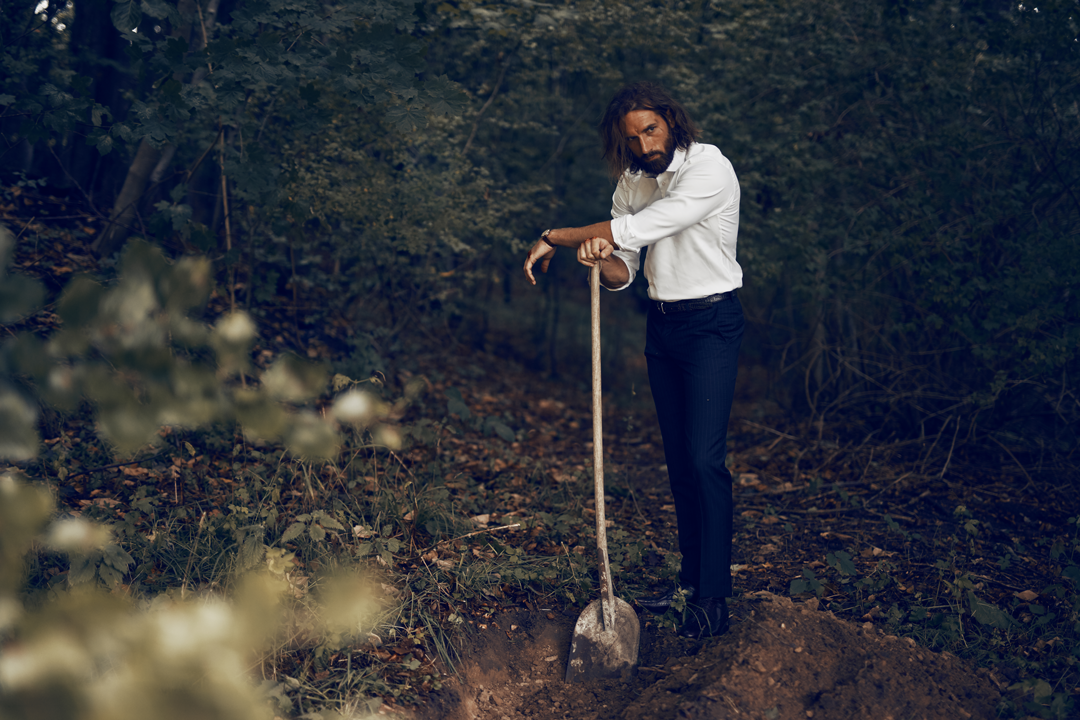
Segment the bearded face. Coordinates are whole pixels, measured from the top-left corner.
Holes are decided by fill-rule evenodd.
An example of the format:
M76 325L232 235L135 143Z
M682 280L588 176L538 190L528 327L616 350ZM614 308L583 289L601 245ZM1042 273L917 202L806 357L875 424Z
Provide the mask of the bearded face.
M663 151L655 151L647 155L639 157L635 156L632 161L631 165L631 169L635 171L641 171L649 175L658 175L664 172L670 165L673 159L674 149L674 141L669 135L666 139L665 147Z
M624 140L632 153L631 171L641 171L654 176L666 171L672 161L675 148L675 142L667 122L661 115L652 110L643 109L629 112L621 120L621 129Z

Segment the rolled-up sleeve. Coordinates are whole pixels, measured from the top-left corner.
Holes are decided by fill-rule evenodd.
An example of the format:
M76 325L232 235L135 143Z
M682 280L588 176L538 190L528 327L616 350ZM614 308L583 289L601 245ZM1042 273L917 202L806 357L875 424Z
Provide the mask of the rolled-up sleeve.
M734 198L737 188L737 180L729 168L715 158L706 156L688 161L673 180L666 195L634 215L627 212L616 215L616 201L623 187L622 182L613 199L613 219L611 229L616 245L624 251L637 251L663 239L674 236L724 208Z
M615 226L621 219L630 217L631 210L628 201L628 191L625 181L620 180L612 199L612 205L611 214L613 219L612 224L613 236ZM621 249L613 251L613 256L620 258L626 266L628 271L628 279L625 284L617 288L607 288L613 291L623 290L632 283L640 267L640 252L637 250L623 249L616 236L616 244Z

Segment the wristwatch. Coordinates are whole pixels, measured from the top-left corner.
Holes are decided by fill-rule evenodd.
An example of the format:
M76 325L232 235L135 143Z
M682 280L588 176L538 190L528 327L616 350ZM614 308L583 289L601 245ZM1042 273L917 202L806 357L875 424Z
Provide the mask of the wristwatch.
M548 236L553 229L547 229L540 235L540 240L541 240L554 249L556 247L553 243L548 240Z

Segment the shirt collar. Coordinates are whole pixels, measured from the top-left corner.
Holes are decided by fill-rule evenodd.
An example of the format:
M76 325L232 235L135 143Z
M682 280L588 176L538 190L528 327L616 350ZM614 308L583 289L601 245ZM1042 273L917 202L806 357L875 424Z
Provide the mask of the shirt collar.
M647 175L645 176L657 179L666 174L676 172L682 165L685 161L688 153L688 149L676 148L673 153L672 160L668 167L664 172L657 176Z
M676 148L673 154L672 160L665 173L674 173L680 168L685 161L688 153L688 149Z

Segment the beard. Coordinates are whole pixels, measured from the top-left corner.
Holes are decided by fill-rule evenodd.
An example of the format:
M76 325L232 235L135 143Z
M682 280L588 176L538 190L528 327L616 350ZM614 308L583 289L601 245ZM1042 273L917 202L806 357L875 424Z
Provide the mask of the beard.
M649 175L658 175L666 171L672 162L675 148L673 142L670 138L664 152L656 152L646 156L639 157L633 156L631 164L631 170L635 172L642 171Z

